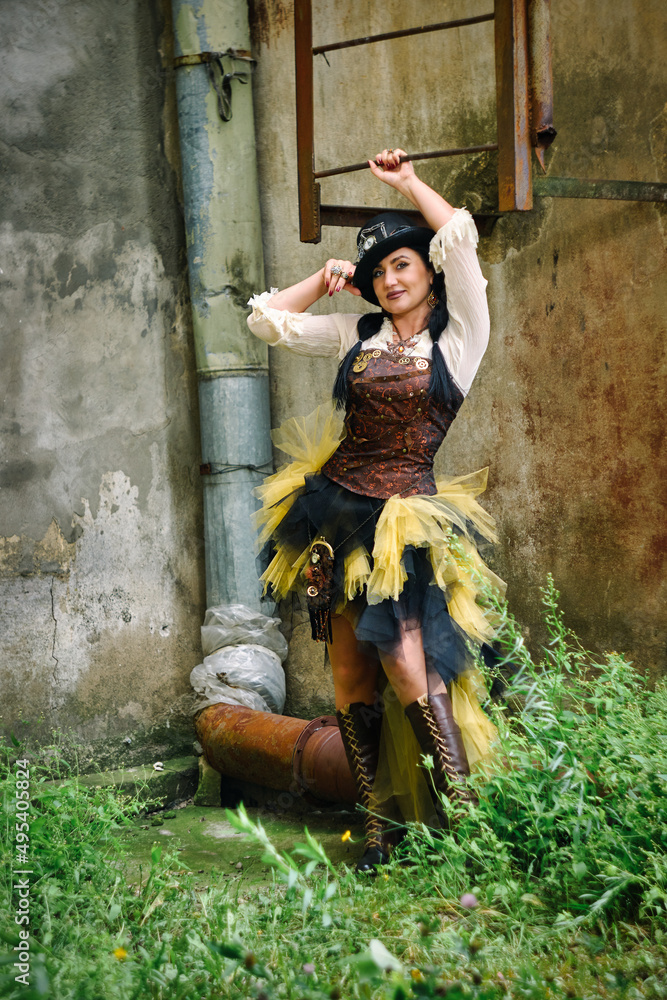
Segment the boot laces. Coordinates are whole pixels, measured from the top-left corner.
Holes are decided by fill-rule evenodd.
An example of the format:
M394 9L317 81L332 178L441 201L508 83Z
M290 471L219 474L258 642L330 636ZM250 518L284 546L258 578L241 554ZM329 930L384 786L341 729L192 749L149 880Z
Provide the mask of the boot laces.
M376 805L371 782L365 767L360 745L351 714L342 709L340 713L345 732L345 737L353 762L356 782L361 793L362 804L366 810L370 810ZM380 818L367 811L364 818L365 841L367 847L376 847L384 851L383 839L384 826Z
M428 728L441 769L449 780L444 792L450 799L455 795L461 800L467 802L472 799L462 777L456 769L449 750L440 730L428 700L428 695L424 695L417 700L424 710L424 718Z

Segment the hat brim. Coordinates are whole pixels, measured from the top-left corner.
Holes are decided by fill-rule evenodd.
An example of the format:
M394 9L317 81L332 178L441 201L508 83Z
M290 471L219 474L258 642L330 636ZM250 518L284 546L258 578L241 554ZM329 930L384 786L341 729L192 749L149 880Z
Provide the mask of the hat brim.
M365 254L356 266L354 278L354 284L359 290L364 300L379 306L379 302L373 288L372 272L379 262L395 250L404 247L428 250L431 240L435 234L432 230L421 227L412 227L400 231L373 245Z

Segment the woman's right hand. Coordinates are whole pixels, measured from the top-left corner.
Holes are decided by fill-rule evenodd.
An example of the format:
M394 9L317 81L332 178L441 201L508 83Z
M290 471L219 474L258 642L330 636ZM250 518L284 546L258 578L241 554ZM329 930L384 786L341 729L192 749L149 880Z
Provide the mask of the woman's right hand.
M401 158L409 155L402 149L385 149L373 159L368 161L372 173L380 180L387 184L400 190L408 186L415 176L415 171L411 161L401 162Z
M323 279L330 298L334 293L344 289L355 295L359 295L362 293L351 282L354 276L356 268L350 261L331 258L327 261L323 269ZM341 272L333 273L335 268L339 268Z
M394 188L406 198L423 216L430 227L436 232L454 216L455 210L445 199L417 177L412 162L408 160L401 162L401 158L408 155L402 148L384 150L376 156L375 160L368 160L369 168L375 177Z

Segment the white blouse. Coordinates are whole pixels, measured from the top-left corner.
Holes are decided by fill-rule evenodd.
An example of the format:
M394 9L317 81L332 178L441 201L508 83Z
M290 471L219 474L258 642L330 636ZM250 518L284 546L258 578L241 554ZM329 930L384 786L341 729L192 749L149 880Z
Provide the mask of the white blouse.
M487 283L481 272L476 251L478 236L472 217L465 208L460 208L431 240L429 256L436 271L444 271L449 321L438 342L450 373L464 394L468 393L488 343L490 324L485 290ZM358 338L357 323L361 314L343 314L313 315L309 313L293 313L271 307L268 302L279 290L273 288L248 300L252 311L247 321L251 332L270 345L286 347L301 355L343 358ZM364 349L381 349L394 338L391 320L385 319L378 333L364 342ZM416 356L432 358L433 343L428 332L423 331L412 353Z

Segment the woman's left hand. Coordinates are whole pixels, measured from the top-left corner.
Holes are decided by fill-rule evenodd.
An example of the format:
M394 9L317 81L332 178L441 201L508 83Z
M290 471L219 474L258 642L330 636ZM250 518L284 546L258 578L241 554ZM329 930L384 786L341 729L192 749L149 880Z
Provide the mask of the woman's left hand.
M385 149L375 157L375 160L368 160L371 171L377 178L387 184L400 190L415 174L414 168L411 162L400 162L400 158L408 155L403 149Z

